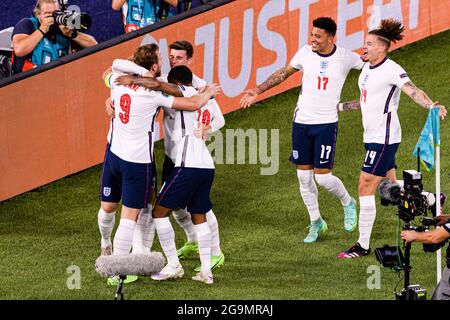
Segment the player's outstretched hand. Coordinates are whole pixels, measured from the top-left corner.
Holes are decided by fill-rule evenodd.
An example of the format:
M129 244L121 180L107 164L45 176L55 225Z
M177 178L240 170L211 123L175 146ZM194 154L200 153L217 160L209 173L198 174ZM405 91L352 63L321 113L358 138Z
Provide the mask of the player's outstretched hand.
M258 94L257 93L256 89L252 89L243 92L244 96L241 98L240 103L241 108L245 108L250 107L250 106L256 99Z
M220 85L219 85L216 83L213 84L208 86L209 90L211 90L211 96L214 97L215 97L220 94L222 90Z
M108 97L105 102L106 112L110 118L114 118L115 116L115 110L114 105L110 97Z

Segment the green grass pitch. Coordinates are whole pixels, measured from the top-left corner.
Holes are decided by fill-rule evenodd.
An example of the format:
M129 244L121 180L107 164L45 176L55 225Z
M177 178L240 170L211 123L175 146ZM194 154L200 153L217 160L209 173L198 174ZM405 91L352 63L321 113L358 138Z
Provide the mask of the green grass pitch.
M319 201L321 212L330 229L316 244L307 245L302 242L307 233L308 215L299 194L297 177L293 165L288 161L291 145L291 120L299 89L297 88L269 99L251 108L226 115L226 128L280 129L280 166L278 174L271 176L260 176L260 165L217 165L212 195L215 213L219 221L222 250L226 257L225 266L215 272L215 284L209 286L190 280L197 259L182 261L186 274L181 280L155 284L150 278L142 278L137 282L126 286L126 299L393 299L392 291L399 280L398 275L388 270L381 270L381 289L368 289L369 267L379 265L373 253L369 257L348 261L337 260L337 253L357 241L358 231L346 235L343 229L343 213L339 201L319 187ZM101 165L0 203L0 280L0 299L112 299L115 288L106 285L106 280L95 272L94 263L99 253L99 234L97 225L98 193ZM392 52L391 58L404 67L415 84L441 103L450 107L449 86L450 32L448 31ZM334 174L341 178L351 195L357 198L358 175L364 156L361 119L359 111L340 114L339 131ZM400 176L403 169L416 169L416 160L411 154L428 113L403 95L401 99L399 114L403 132L403 141L397 154L398 172ZM399 227L396 207L381 207L377 198L377 216L371 242L372 249L387 244L396 244ZM423 253L421 244L413 244L412 257L412 284L419 283L431 292L435 285L436 255ZM450 162L448 158L450 135L446 120L441 127L441 165L442 191L450 193ZM352 72L343 88L342 101L358 99L357 77L359 72ZM69 290L66 285L69 275L66 270L70 265L79 266L81 273L81 289ZM434 172L423 174L425 190L435 191ZM163 160L163 143L158 141L155 148L160 173ZM173 220L178 247L184 240L184 233ZM160 250L157 239L155 250Z

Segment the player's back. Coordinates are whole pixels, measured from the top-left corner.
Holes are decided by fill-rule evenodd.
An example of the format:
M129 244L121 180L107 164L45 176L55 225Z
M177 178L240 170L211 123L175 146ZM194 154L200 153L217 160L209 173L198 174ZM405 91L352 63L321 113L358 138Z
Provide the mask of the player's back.
M158 92L148 90L138 86L120 86L114 85L111 89L111 98L115 106L115 117L112 124L112 132L110 137L111 151L122 159L128 161L138 163L148 163L152 162L155 124L156 117L160 106L171 106L174 97L165 96Z
M213 100L212 100L197 111L177 111L175 119L175 126L173 134L173 141L175 141L177 154L175 164L176 167L207 168L211 169L214 168L214 162L211 156L204 140L194 135L194 131L202 125L209 125L214 114L214 110L213 103L217 103ZM188 97L197 94L197 90L192 87L181 87L183 91L183 96Z

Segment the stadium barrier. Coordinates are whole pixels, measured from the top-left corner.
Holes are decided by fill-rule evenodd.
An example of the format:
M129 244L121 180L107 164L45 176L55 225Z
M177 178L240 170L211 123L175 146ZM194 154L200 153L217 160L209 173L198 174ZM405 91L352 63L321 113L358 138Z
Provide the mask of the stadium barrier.
M224 114L238 109L241 92L262 82L273 72L286 65L297 50L307 42L312 19L319 16L330 16L338 22L337 44L356 51L360 50L367 29L381 19L393 17L402 20L406 28L405 39L392 49L411 43L449 29L448 2L432 0L392 0L388 3L382 0L365 1L335 0L249 0L231 1L221 0L201 7L162 22L119 37L25 73L17 75L0 83L0 174L0 197L1 201L98 164L102 162L109 122L105 113L104 102L109 93L101 78L102 72L117 58L128 58L140 44L156 42L160 45L163 61L163 73L169 72L168 44L178 39L186 39L195 45L193 72L202 77L209 83L216 82L222 86L223 92L218 101ZM300 85L300 75L295 75L281 85L260 96L261 100ZM162 139L161 114L158 120L159 133Z

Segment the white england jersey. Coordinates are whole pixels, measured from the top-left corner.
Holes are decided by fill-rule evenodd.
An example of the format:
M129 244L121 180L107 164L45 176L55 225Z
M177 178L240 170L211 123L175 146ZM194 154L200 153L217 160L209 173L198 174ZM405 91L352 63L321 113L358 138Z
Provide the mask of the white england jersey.
M113 74L110 81L111 89L111 98L115 107L115 118L112 120L108 140L111 145L111 152L126 161L137 163L153 163L154 125L160 105L169 109L172 105L175 97L163 95L161 92L151 91L139 86L118 86L113 83L118 74Z
M175 164L177 152L174 145L172 137L171 139L174 128L175 114L177 111L173 109L169 108L164 108L163 126L165 139L164 140L165 149L165 153ZM192 83L194 88L198 89L207 85L205 81L197 76L193 75ZM167 74L158 78L161 81L167 82Z
M164 136L165 153L175 164L177 152L172 136L174 128L175 114L177 111L173 109L169 108L164 108L163 122ZM142 76L149 71L144 68L139 66L129 60L117 59L113 61L112 68L113 72L130 73L137 74ZM207 85L206 81L200 78L193 74L193 78L192 82L193 86L197 90ZM160 81L167 82L167 75L163 75L157 79Z
M206 125L211 124L213 130L217 130L224 125L223 115L217 103L213 98L203 107L196 111L177 111L175 115L175 126L172 135L172 139L176 152L175 167L203 168L210 169L214 169L214 162L204 140L194 135L194 130L200 127L200 123ZM197 91L192 87L182 87L184 96L187 97L197 94ZM212 123L216 118L220 120L213 125Z
M295 54L290 63L292 67L299 70L303 70L302 87L294 114L294 122L304 124L318 124L333 123L338 121L337 106L340 100L341 91L347 76L351 69L361 69L364 63L357 54L349 50L335 46L332 52L327 55L323 55L317 52L313 52L310 45L305 45Z
M401 128L397 112L401 93L401 87L410 80L403 68L393 61L387 58L375 66L365 65L359 77L358 83L361 93L360 99L364 132L364 143L392 144L401 142Z

